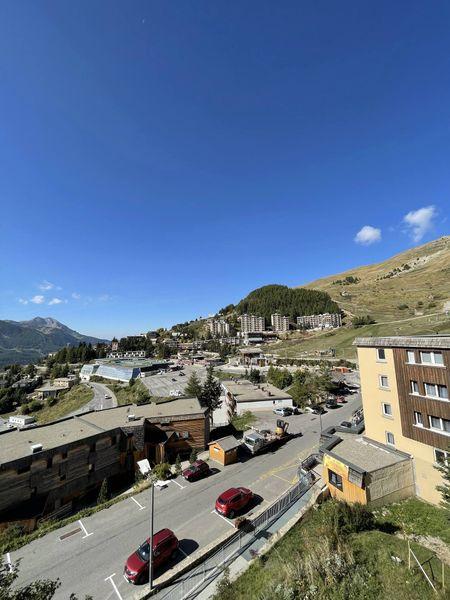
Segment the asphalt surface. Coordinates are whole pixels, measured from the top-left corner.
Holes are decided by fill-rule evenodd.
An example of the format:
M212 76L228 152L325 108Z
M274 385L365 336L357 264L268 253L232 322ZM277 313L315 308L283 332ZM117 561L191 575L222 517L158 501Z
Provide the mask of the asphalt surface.
M62 584L55 596L56 600L67 599L72 592L82 598L86 594L92 595L95 600L129 599L137 589L123 579L123 569L126 559L148 535L149 521L149 490L140 494L56 531L52 532L11 554L12 563L20 560L19 584L25 584L40 578L60 579ZM320 419L317 415L303 414L287 418L293 433L301 431L302 435L294 438L275 451L224 467L217 465L212 475L195 483L189 483L180 478L170 481L165 489L155 491L155 531L167 526L174 531L181 543L179 562L211 542L234 525L226 519L214 512L214 502L221 492L233 486L244 485L258 495L260 505L268 505L295 483L298 463L317 447L320 433ZM360 404L359 394L350 395L348 403L322 416L322 428L347 420ZM268 412L260 413L261 423L273 425L278 417Z
M171 391L175 391L179 390L182 394L191 375L194 371L202 382L206 378L206 368L198 365L185 365L181 371L174 371L170 373L166 373L159 375L152 375L141 379L142 383L147 387L152 396L161 397L170 397Z
M79 409L70 414L72 415L79 414L93 410L102 410L119 406L115 395L105 384L99 383L89 382L89 384L85 383L84 385L91 387L93 389L94 395L91 401ZM105 396L109 396L109 398L105 398Z

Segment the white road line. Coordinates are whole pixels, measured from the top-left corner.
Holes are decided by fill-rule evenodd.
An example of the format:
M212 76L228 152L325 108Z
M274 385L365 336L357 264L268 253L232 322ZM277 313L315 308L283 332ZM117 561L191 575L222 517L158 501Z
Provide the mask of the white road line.
M178 548L181 553L186 557L184 558L188 558L188 554L179 546Z
M219 513L215 510L211 511L211 514L215 514L219 517L221 518L226 522L232 527L234 528L234 524L231 522L225 517Z
M168 481L171 481L177 485L182 489L186 488L184 487L186 486L183 486L175 480L174 479L172 479Z
M115 573L113 573L113 574L106 578L105 577L105 582L109 580L110 581L113 588L116 593L119 600L123 600L123 599L114 581L113 580L114 575L115 577Z
M80 525L80 526L85 534L82 539L84 539L94 534L92 533L94 532L88 533L86 529L82 523L81 520L78 521Z
M8 551L6 555L7 559L7 563L10 573L13 572L13 567L11 561L10 553Z
M146 508L146 507L141 505L134 497L131 497L132 500L136 503L139 508L139 510L142 510Z

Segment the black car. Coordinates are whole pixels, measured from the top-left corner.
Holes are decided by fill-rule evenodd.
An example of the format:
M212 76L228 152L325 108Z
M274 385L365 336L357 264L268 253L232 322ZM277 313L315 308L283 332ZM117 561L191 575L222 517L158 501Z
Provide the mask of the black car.
M319 415L325 413L325 411L323 407L319 405L314 405L316 406L312 406L312 410L313 414Z
M352 426L351 422L345 421L344 421L340 423L340 426L343 427L347 428L351 428Z
M332 401L328 402L325 404L326 408L333 409L340 407L339 406L336 402Z

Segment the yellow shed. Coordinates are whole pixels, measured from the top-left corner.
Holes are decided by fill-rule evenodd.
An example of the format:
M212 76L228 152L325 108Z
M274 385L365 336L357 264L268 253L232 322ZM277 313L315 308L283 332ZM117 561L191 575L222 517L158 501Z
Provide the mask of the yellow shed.
M238 449L240 442L232 435L225 437L209 443L209 455L211 459L225 466L236 462L238 457Z

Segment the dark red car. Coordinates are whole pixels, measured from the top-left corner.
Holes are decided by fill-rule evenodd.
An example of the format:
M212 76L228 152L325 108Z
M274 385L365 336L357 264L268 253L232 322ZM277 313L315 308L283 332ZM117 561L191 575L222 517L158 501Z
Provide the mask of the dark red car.
M150 542L148 538L127 560L124 569L124 576L130 583L139 584L147 580L149 576L149 554ZM177 538L171 530L166 528L154 534L153 539L153 569L156 569L171 559L176 557L178 553L179 543Z
M210 469L208 464L204 461L199 459L193 463L187 468L182 472L182 476L188 481L193 481L201 478L202 477L206 476L210 473Z
M253 492L247 488L241 487L237 488L231 488L221 494L216 501L215 508L218 513L229 518L234 518L235 514L247 506L253 498Z

